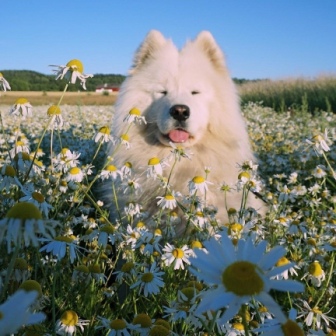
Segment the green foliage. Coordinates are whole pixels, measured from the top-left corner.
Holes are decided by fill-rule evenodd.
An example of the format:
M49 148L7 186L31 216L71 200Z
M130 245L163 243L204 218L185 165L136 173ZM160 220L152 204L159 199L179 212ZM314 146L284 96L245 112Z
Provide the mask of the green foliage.
M314 79L303 79L303 78L273 81L271 80L267 80L243 83L239 87L242 103L245 104L249 102L262 102L263 106L272 108L279 112L287 111L288 109L299 108L307 112L313 113L317 111L321 111L336 112L336 77L329 76L327 77L321 77Z
M13 91L62 91L64 87L65 80L55 80L55 75L47 75L33 71L27 70L2 70L0 71L6 79L10 84ZM106 83L114 85L120 85L126 77L122 75L110 74L95 74L93 78L88 81L86 86L88 91L95 91L96 87ZM68 91L77 91L81 89L80 83L76 83L76 84L69 86Z

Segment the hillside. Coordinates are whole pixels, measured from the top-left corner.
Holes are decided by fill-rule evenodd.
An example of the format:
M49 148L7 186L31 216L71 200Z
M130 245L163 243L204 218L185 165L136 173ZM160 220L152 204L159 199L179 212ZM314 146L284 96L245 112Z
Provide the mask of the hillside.
M46 75L38 72L27 70L0 70L0 71L9 83L10 83L12 91L62 91L64 87L65 80L55 80L55 75ZM115 74L94 74L94 77L87 81L86 86L88 91L95 91L96 87L106 83L116 85L120 85L126 76ZM77 84L69 86L68 91L77 91L81 88L80 84Z

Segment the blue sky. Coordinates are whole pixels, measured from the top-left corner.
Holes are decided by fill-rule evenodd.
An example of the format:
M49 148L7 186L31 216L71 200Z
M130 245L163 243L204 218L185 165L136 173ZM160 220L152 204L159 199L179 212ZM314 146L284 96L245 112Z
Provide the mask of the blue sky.
M160 30L166 37L172 38L178 47L182 47L186 40L194 38L201 30L210 30L225 53L232 77L253 79L260 78L268 78L275 79L300 76L313 77L323 74L336 74L336 0L119 0L115 1L99 0L60 0L56 1L40 0L1 0L0 70L19 69L26 69L48 74L52 73L49 64L66 64L70 59L78 58L84 63L84 73L107 73L126 74L131 64L134 52L149 30L154 29Z

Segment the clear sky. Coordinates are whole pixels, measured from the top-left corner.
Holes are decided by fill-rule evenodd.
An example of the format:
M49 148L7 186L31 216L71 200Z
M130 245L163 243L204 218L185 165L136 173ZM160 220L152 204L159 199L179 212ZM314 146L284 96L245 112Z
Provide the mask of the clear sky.
M1 25L0 42L0 70L21 69L32 70L47 74L52 74L49 64L63 65L75 57L84 63L84 73L91 74L102 73L126 74L131 64L134 52L150 29L160 30L166 37L172 38L178 47L182 47L186 40L194 38L201 30L210 30L225 53L232 77L252 79L261 78L275 79L300 76L313 77L323 74L336 74L336 0L109 0L0 0Z

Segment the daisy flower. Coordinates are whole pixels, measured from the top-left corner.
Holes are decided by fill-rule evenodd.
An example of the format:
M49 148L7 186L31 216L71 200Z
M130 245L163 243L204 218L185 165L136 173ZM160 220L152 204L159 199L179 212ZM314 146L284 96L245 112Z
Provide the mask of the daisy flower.
M55 228L58 222L51 220L43 220L41 212L34 204L26 202L21 202L15 204L7 213L4 219L0 219L0 241L2 242L6 241L8 253L10 253L13 247L21 247L23 244L25 247L32 246L39 247L39 237L41 236L50 239L55 235Z
M11 90L11 88L7 80L4 78L2 73L0 73L0 87L2 87L2 90L6 92L7 90Z
M9 112L10 115L19 116L21 115L23 118L24 119L27 117L31 117L32 115L32 106L26 98L18 98L15 103L11 108Z
M20 202L28 202L33 204L38 207L39 210L44 214L45 218L48 218L49 210L53 209L53 207L45 201L45 197L39 192L38 191L30 190L30 188L26 188L22 187L21 191L26 195L19 199Z
M303 307L299 306L301 310L300 314L297 318L305 317L304 321L307 326L312 326L313 322L316 325L318 329L322 329L323 325L328 328L330 323L334 323L336 322L336 318L327 316L327 314L334 308L332 307L327 313L323 313L318 307L311 308L308 303L307 301L301 300L300 299L301 303L302 301Z
M62 148L61 152L53 159L55 168L58 171L66 172L72 167L76 167L80 162L78 159L82 153L78 153L74 151L72 153L68 148L64 147L66 148Z
M98 142L105 143L112 141L113 143L114 139L113 136L111 134L110 128L106 126L102 126L104 127L101 127L93 138L96 143Z
M103 181L110 178L113 180L115 180L122 175L121 171L118 170L117 167L111 164L109 164L101 171L100 176L101 180L103 180Z
M211 182L206 181L205 178L204 178L200 176L195 176L188 184L189 188L189 192L191 195L195 194L195 192L199 191L200 193L204 195L208 189L208 184Z
M290 280L271 280L270 278L278 274L284 270L292 266L291 264L273 268L274 264L284 255L286 251L283 247L277 246L267 253L265 253L268 242L264 241L255 246L251 238L245 241L239 239L236 247L228 237L224 231L221 235L221 241L214 238L204 243L204 246L208 252L199 249L193 250L197 257L192 259L192 266L190 269L192 273L209 285L214 286L200 295L202 299L197 310L199 312L204 312L210 310L216 310L220 308L227 308L220 319L223 324L233 318L243 304L247 303L253 299L260 301L263 304L282 321L286 319L280 307L268 293L271 289L292 292L300 292L304 291L304 286L300 283Z
M306 141L309 145L313 147L317 155L321 155L323 152L327 152L330 151L330 147L328 146L332 143L328 136L328 131L326 128L325 131L323 134L318 134L313 136L312 139L306 139Z
M157 205L163 209L168 209L172 210L176 208L177 206L177 202L174 193L172 192L173 193L169 193L164 196L160 196L156 197L158 200Z
M160 291L160 287L164 287L164 283L162 279L162 275L165 273L161 271L159 271L159 266L158 268L155 261L151 266L150 268L146 267L143 273L144 274L139 274L138 278L139 280L134 283L134 284L130 286L130 289L137 288L138 286L140 295L142 291L143 292L145 297L147 297L151 294L155 295L159 293Z
M164 254L162 255L162 259L163 263L167 266L173 265L175 270L178 269L184 269L184 263L188 264L189 266L190 262L190 258L193 254L193 250L191 249L186 245L180 248L176 248L175 246L168 243L167 242L165 246L163 249Z
M84 90L86 90L86 80L87 78L91 78L94 76L90 74L88 75L83 74L83 69L84 71L83 65L81 61L77 59L74 59L70 61L64 66L65 65L56 66L58 65L50 65L50 66L58 68L58 69L53 70L56 75L56 80L65 78L70 81L71 84L75 84L75 83L78 77L80 83Z
M15 185L19 185L19 182L16 176L17 176L16 171L14 167L10 165L5 165L1 167L0 174L0 190L4 190L7 192L9 192L11 188Z
M320 165L319 165L313 170L312 174L313 176L319 179L325 177L327 174L325 170L327 169L324 166Z
M116 280L118 283L122 283L125 281L134 279L137 273L136 271L135 264L133 261L129 261L125 263L124 263L119 271L112 273L116 275Z
M142 313L140 313L135 316L132 322L135 331L138 332L140 336L148 336L149 334L150 329L153 324L153 322L149 315Z
M49 107L47 111L47 115L51 118L50 124L50 128L57 129L62 129L62 128L64 124L63 118L62 116L60 107L56 105L53 105Z
M154 157L150 159L149 159L148 163L147 172L147 178L152 178L156 179L158 175L161 176L162 176L163 172L163 166L164 168L163 162L161 162L159 158L155 157Z
M89 322L90 321L79 319L79 318L76 312L72 310L68 310L64 311L60 318L56 323L55 330L56 328L56 332L58 335L69 336L75 334L78 327L83 333L84 331L84 326L88 324Z
M308 266L308 272L304 274L304 275L301 279L301 280L307 277L307 279L311 281L313 285L313 286L320 287L322 283L325 279L326 278L325 273L320 264L317 260L316 260Z
M58 261L62 260L65 256L67 252L68 249L71 263L73 263L78 256L79 250L82 248L77 245L77 239L67 236L58 236L53 239L43 239L45 238L38 239L42 242L47 243L38 251L42 252L45 251L48 253L50 253L58 259Z
M84 174L82 170L78 167L73 167L71 168L70 168L66 177L66 181L69 182L78 182L78 183L82 182L83 178L84 178Z
M97 229L93 230L93 231L89 236L89 240L93 240L93 238L96 238L99 245L103 246L105 248L107 245L109 243L113 245L118 241L122 241L122 237L120 232L118 232L118 227L110 224L105 224L103 225Z
M16 333L23 325L31 325L41 323L45 319L45 315L42 313L31 313L30 308L37 298L39 293L35 291L26 292L25 290L18 290L3 303L0 306L0 327L1 335L7 335Z
M130 144L130 139L128 134L122 134L119 139L120 143L126 147L126 149L129 149L131 145Z
M300 267L292 264L292 267L289 268L280 273L275 276L274 275L274 279L280 280L283 279L287 279L289 278L289 274L292 276L298 276L298 274L295 269L300 269ZM287 258L283 256L277 261L275 265L276 267L280 267L285 265L290 264L290 262Z
M142 123L147 124L147 123L144 116L141 116L141 114L140 110L136 108L132 108L129 112L127 116L125 117L123 121L128 123L129 124L133 123L141 125Z
M123 319L118 319L110 320L102 317L98 317L99 322L100 320L101 326L96 327L97 330L105 328L110 332L104 335L108 336L130 336L132 335L128 332L133 329L133 327Z

